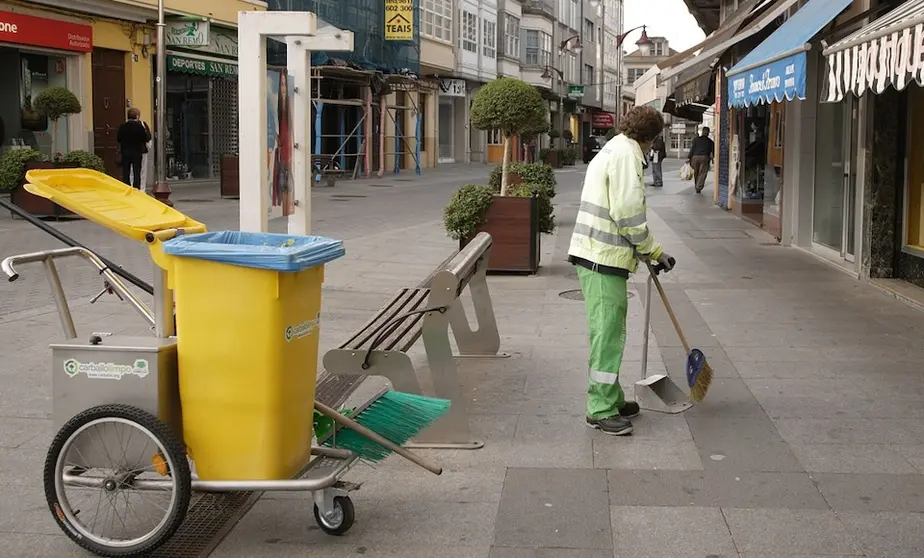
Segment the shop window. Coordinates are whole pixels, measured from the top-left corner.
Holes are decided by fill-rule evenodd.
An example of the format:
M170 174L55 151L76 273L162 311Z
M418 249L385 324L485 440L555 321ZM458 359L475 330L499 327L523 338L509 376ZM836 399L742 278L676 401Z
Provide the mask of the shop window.
M919 250L924 250L924 136L919 131L924 123L924 92L917 88L912 88L909 93L909 103L911 107L911 113L909 121L909 129L906 190L905 194L906 206L905 244Z
M500 130L491 130L488 132L487 143L490 145L499 145L503 144L503 136Z
M22 53L19 58L19 113L14 119L4 111L0 128L3 144L7 147L14 144L31 146L50 158L54 156L52 152L52 144L58 153L66 154L69 150L68 141L68 118L61 118L57 123L56 136L52 142L53 124L36 112L33 106L34 100L42 91L51 87L66 87L66 62L63 57L59 57Z

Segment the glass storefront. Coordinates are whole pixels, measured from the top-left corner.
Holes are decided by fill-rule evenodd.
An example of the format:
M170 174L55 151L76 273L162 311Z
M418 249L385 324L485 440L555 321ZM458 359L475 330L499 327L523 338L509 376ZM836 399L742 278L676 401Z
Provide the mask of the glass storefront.
M168 87L166 99L167 135L166 141L167 175L168 180L201 179L211 178L209 139L209 77L173 74L168 77Z
M2 47L0 51L0 74L5 75L7 85L0 88L0 144L3 152L16 148L30 147L41 152L51 160L54 156L53 150L59 153L68 153L68 124L66 118L59 119L54 143L52 137L55 126L46 118L38 114L33 105L35 98L44 90L51 87L67 87L67 66L65 56L48 55Z
M856 154L856 137L851 120L856 106L855 100L851 97L839 103L821 103L817 104L815 140L815 165L812 237L813 243L828 249L847 261L854 260L856 189L856 176L852 169Z

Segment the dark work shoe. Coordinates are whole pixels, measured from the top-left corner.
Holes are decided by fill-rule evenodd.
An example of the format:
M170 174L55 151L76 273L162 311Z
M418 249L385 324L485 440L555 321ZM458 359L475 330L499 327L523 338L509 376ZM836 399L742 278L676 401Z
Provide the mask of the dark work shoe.
M598 420L590 418L586 419L587 425L593 428L601 430L605 434L617 436L628 435L632 433L633 427L630 421L620 416L614 416Z
M619 415L624 418L628 418L636 416L640 413L640 406L635 401L630 401L625 404L619 411Z

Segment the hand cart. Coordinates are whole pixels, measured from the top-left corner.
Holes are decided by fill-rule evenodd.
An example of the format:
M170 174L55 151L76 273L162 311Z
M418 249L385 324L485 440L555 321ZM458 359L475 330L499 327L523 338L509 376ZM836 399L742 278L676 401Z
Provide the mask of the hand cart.
M49 508L60 527L75 543L101 556L119 557L144 555L166 542L184 521L192 491L215 492L256 491L310 491L314 493L314 516L321 530L334 536L346 533L354 523L354 507L348 493L359 486L340 480L359 459L359 455L343 449L315 446L305 439L305 461L291 478L223 479L198 478L183 439L183 408L180 397L173 296L165 269L154 266L154 311L131 292L102 259L81 245L8 257L0 262L0 269L15 282L20 264L43 263L66 339L51 346L53 357L53 422L58 431L48 451L44 469L44 488ZM130 238L147 242L153 258L157 258L161 242L177 234L204 232L205 227L167 206L98 172L79 170L30 171L27 189ZM104 288L91 302L108 292L128 303L152 326L153 337L135 337L96 333L80 341L57 269L57 260L78 256L97 269L104 279ZM405 451L399 452L436 473L440 469Z

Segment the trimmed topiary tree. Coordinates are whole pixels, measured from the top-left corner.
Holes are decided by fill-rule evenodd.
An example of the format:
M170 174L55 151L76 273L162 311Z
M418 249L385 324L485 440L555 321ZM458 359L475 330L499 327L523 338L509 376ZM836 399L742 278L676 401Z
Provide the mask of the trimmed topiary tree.
M57 156L56 141L57 137L58 119L79 113L83 110L78 99L71 91L64 87L57 86L45 89L36 96L33 102L34 109L40 114L52 121L52 159L54 160Z
M480 130L499 130L502 134L504 151L502 167L503 171L500 195L507 196L507 175L510 159L510 138L525 133L535 133L540 129L548 129L548 111L547 106L538 90L533 86L518 79L502 78L489 83L479 89L475 96L472 104L470 122L473 127Z

